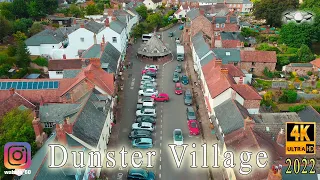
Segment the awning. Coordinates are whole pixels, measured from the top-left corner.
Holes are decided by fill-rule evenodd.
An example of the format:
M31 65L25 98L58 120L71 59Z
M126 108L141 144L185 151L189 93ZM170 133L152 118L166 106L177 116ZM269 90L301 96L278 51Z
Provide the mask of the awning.
M205 95L205 99L207 107L210 113L212 112L212 110L209 102L209 98L206 96Z

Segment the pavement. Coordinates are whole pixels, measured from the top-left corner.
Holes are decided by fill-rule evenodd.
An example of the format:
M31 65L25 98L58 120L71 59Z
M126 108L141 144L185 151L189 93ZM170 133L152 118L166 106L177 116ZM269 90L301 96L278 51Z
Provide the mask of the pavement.
M174 84L172 81L172 75L178 63L175 58L176 56L176 44L174 38L167 37L169 32L174 32L176 37L181 35L181 31L178 29L179 24L170 29L161 33L164 43L172 50L173 59L160 66L158 72L157 80L159 92L169 93L170 102L158 102L156 106L157 110L157 117L156 128L153 134L154 147L147 151L156 151L156 156L152 159L154 167L149 169L156 174L156 179L173 180L208 180L208 168L201 168L203 159L203 151L201 147L204 141L201 135L197 136L190 136L187 125L186 110L187 106L183 102L183 95L174 95ZM146 64L136 57L136 52L142 42L138 41L137 43L127 49L127 54L126 61L132 62L133 66L124 72L124 89L120 95L120 115L112 129L111 137L108 144L108 151L115 151L117 164L115 168L104 169L109 180L117 180L126 179L128 168L120 168L119 152L123 146L129 152L126 156L126 161L130 164L132 151L139 151L139 149L132 149L131 143L127 136L131 130L131 126L134 121L141 75L141 71ZM188 144L180 169L175 165L173 155L168 145L173 143L173 129L181 129L184 136L184 144ZM195 155L198 168L191 168L192 162L192 154ZM188 67L186 62L182 62L183 66L188 68L183 70L182 74L189 72ZM177 151L178 159L183 148L178 146ZM191 85L186 85L182 89L192 89ZM198 116L199 120L204 121L199 112ZM208 146L208 152L212 151L209 144ZM204 108L203 105L199 104L199 109ZM145 157L146 150L142 153ZM145 162L142 167L146 167ZM194 144L195 148L191 145ZM149 64L153 64L151 61Z

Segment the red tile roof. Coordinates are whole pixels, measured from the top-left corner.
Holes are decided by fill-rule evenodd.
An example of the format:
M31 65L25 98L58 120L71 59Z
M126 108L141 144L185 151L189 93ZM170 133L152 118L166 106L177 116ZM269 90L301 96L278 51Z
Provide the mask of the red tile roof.
M259 94L252 86L245 84L235 84L231 86L233 87L232 88L242 97L244 98L242 99L249 100L261 100L262 98Z
M222 40L222 47L225 48L237 48L241 41L239 40Z
M62 59L60 60L50 60L48 64L48 70L51 71L60 71L66 69L81 69L82 67L82 60L80 59Z
M187 4L183 4L181 5L184 10L187 10L188 9L188 5Z
M213 35L213 30L211 22L206 18L202 15L201 15L197 17L191 22L191 35L192 37L200 31L201 31L205 34L210 37Z
M310 62L311 64L319 68L320 68L320 58L318 58Z
M174 13L177 14L181 12L183 10L179 9Z
M240 76L244 77L245 75L240 68L235 66L236 65L230 64L226 64L222 65L222 68L227 68L229 73L232 77L242 77Z
M276 53L275 51L241 51L240 54L242 63L243 62L259 62L263 63L264 62L271 63L275 63L277 62Z
M36 106L26 99L16 92L11 95L5 100L1 102L0 103L0 117L1 117L13 109L18 107L22 105L32 110L36 108Z
M218 27L220 28L216 28L215 24L214 26L213 26L215 31L220 31L231 32L235 32L239 30L239 28L237 24L225 24L224 28Z

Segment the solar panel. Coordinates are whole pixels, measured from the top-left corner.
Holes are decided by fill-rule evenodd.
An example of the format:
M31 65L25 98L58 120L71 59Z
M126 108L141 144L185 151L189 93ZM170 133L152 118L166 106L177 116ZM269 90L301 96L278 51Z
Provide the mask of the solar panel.
M18 90L22 89L22 82L18 82L17 87Z
M2 89L6 89L4 88L6 85L6 83L2 82L1 85L0 89L1 88Z
M38 82L38 87L36 88L40 89L43 89L43 82Z
M53 89L53 82L51 82L53 81L49 82L49 88L52 89Z
M10 89L11 87L12 82L7 82L7 84L6 89Z
M55 81L54 83L54 87L55 89L58 88L59 84L58 81Z
M0 90L7 90L11 88L13 88L19 90L29 90L46 89L55 89L59 88L59 82L57 81L44 81L42 82L0 82Z
M38 89L38 82L33 82L32 89Z
M22 88L20 88L24 90L27 89L27 82L22 82Z
M44 82L43 89L47 89L48 87L49 82L48 84L48 82Z
M16 88L18 83L17 82L13 82L11 86L11 88L17 89Z
M28 82L27 85L27 89L32 89L32 86L33 82Z

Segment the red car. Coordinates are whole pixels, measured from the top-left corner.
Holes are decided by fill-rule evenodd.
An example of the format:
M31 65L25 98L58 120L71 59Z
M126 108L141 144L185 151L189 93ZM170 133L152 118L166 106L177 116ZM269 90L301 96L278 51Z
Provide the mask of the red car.
M169 95L165 93L160 93L157 95L152 95L151 98L153 98L155 101L160 102L165 102L169 101Z
M175 94L180 95L182 94L182 87L181 83L175 83Z
M156 72L157 72L156 69L150 69L152 68L148 69L143 69L142 71L142 75L144 75L147 71Z
M200 134L199 123L197 120L188 120L188 126L190 135L198 135Z

